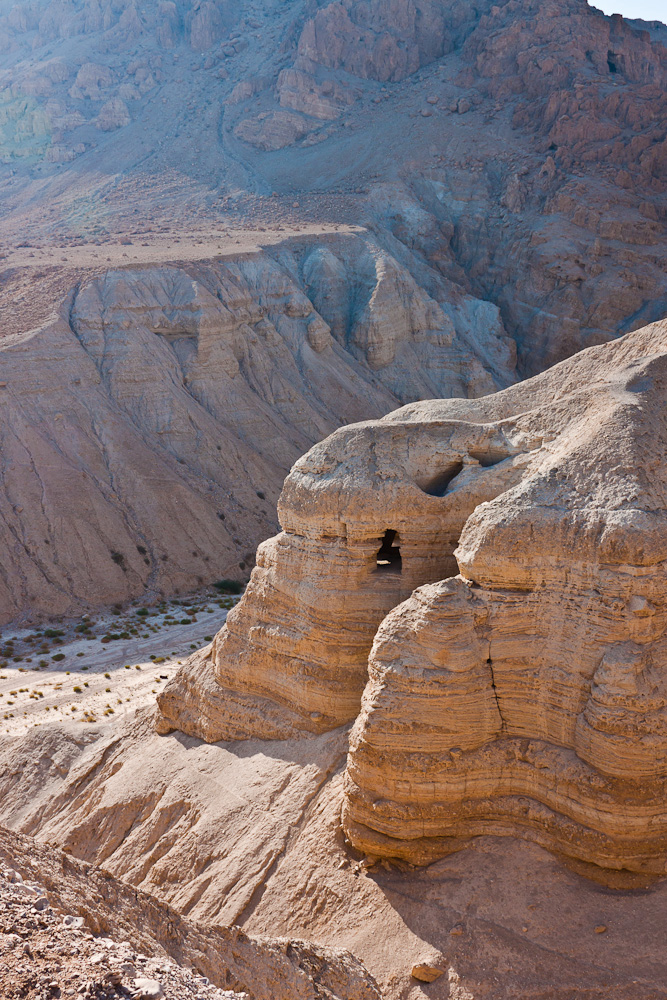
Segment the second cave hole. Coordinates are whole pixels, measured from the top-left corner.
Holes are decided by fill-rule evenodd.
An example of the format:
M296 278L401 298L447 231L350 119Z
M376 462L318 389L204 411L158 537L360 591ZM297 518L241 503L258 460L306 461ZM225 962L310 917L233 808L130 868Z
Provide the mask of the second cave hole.
M377 571L388 572L394 572L401 573L402 561L397 531L393 529L386 529L380 548L377 554Z

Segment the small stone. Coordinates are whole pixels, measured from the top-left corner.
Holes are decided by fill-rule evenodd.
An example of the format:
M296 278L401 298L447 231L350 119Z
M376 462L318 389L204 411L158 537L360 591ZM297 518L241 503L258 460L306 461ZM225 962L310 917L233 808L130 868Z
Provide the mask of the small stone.
M601 934L606 932L607 930L607 926L603 924L599 924L601 925L597 925L594 929L596 934Z
M433 982L443 975L445 970L437 967L428 962L419 962L412 967L411 976L419 981L429 983Z
M161 984L156 980L140 978L134 980L135 996L136 1000L157 1000L164 996Z
M460 923L456 923L450 930L450 936L462 936L464 933L464 926Z

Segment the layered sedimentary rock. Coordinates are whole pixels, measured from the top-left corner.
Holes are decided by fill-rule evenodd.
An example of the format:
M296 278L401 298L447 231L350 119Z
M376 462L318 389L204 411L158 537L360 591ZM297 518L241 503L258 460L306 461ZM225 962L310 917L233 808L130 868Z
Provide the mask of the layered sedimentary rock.
M197 684L190 688L186 672L159 698L163 714L179 727L210 739L287 736L296 728L319 733L355 718L367 675L367 659L376 630L387 612L421 584L456 572L454 549L467 516L482 502L497 495L519 480L530 448L540 447L541 438L506 432L505 427L468 427L456 420L436 423L426 431L419 423L397 427L392 422L360 424L340 429L295 464L285 484L278 507L283 533L259 546L256 567L243 600L229 615L227 625L215 639L211 650L212 668L221 689L216 723L209 712L204 730L196 722L196 710L187 726L180 705L197 697Z
M249 254L223 262L111 270L85 282L65 301L58 318L37 330L2 341L0 540L0 621L23 615L64 613L138 596L195 587L223 576L246 577L258 541L275 530L274 504L285 474L298 455L343 422L381 415L401 401L438 395L477 395L513 381L514 355L495 310L495 325L467 318L445 300L441 305L418 287L408 271L371 241L343 236L322 247L319 241L286 242L274 254ZM335 283L321 269L322 253L334 263ZM477 353L468 346L475 337L480 345Z
M205 738L273 737L332 728L358 715L350 742L343 823L351 843L367 853L423 863L457 848L468 837L483 833L517 834L599 865L662 872L667 860L667 673L667 601L667 425L663 403L667 380L667 324L663 321L608 346L590 349L536 378L484 399L416 402L382 419L339 430L294 465L278 506L284 533L261 545L250 587L207 654L162 695L161 729L180 725L197 734L196 698L206 701ZM196 682L201 668L209 679L206 693Z
M593 350L539 378L473 409L472 415L539 431L547 440L528 465L521 483L476 510L467 521L455 554L461 575L420 589L385 619L377 633L369 662L369 680L351 742L343 825L353 843L366 851L424 862L455 848L463 838L486 832L515 833L601 865L664 872L667 855L667 686L666 661L667 471L664 460L667 429L662 402L667 382L667 327L663 322L604 351ZM431 421L438 405L391 418Z

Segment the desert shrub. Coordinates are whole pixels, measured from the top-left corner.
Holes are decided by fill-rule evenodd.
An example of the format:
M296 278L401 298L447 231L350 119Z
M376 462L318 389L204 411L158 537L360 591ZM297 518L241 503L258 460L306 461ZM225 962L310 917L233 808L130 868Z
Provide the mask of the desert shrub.
M242 583L236 580L224 578L212 584L216 589L222 593L239 594L242 592L243 587Z

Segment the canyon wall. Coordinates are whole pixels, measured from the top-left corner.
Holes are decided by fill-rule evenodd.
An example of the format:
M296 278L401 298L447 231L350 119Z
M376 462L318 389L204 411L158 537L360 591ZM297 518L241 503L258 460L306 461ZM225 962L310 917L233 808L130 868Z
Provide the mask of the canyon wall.
M298 456L340 424L382 414L402 400L441 395L477 395L513 381L514 354L493 306L474 327L444 297L442 306L417 285L408 271L372 241L361 237L332 237L325 247L320 240L285 242L274 254L250 254L224 262L118 269L87 279L66 299L58 317L37 330L1 341L2 487L0 494L0 619L66 613L138 597L189 589L224 577L247 578L258 542L275 529L274 506L285 473Z

